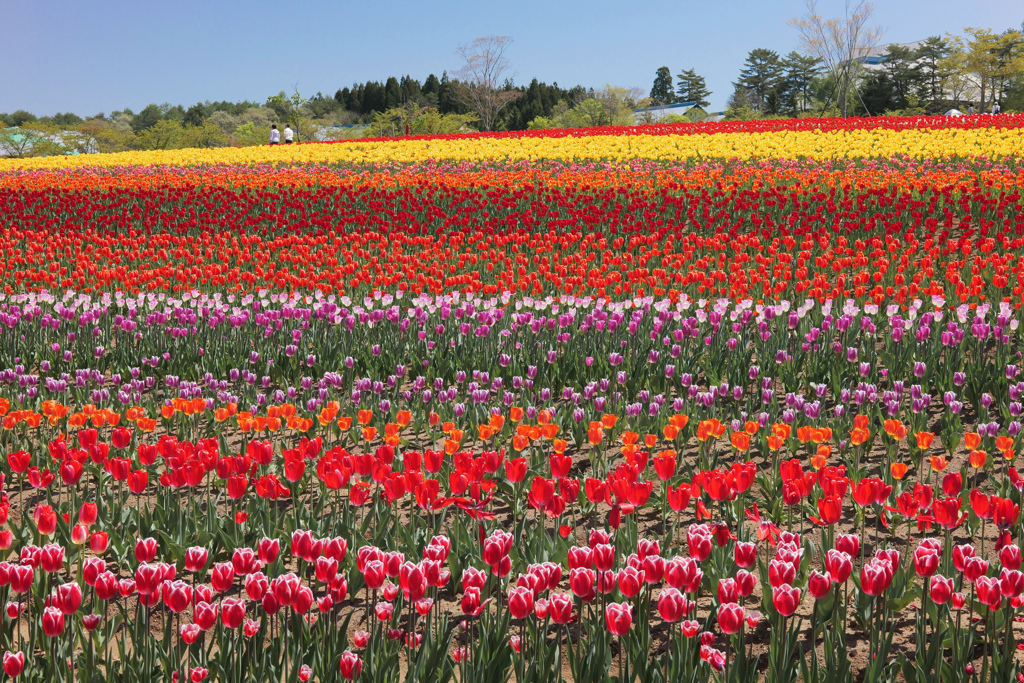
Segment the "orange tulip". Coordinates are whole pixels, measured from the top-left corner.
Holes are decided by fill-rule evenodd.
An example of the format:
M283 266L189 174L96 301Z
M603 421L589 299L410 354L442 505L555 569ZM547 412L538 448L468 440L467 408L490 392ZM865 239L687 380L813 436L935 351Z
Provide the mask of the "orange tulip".
M850 433L850 437L851 443L855 446L859 446L866 442L870 436L869 430L860 428L855 428Z
M676 428L680 430L684 429L687 424L689 419L687 415L681 414L674 414L669 419L669 423L676 427Z
M513 406L510 410L510 418L512 422L518 422L524 417L524 412L522 408Z
M750 444L750 436L745 432L733 432L730 437L730 440L733 447L742 452L746 452L749 448Z
M969 455L969 461L971 466L977 469L979 469L985 465L987 458L987 452L983 450L976 450L971 451Z
M677 437L679 433L679 429L675 426L670 423L664 426L662 431L664 436L666 440L671 441Z
M890 464L890 471L894 479L901 480L906 474L908 470L908 466L903 463L898 462Z
M981 445L981 436L977 433L967 432L964 436L965 447L969 450L975 450Z
M915 434L917 447L922 450L927 450L932 445L934 438L934 433L926 432L918 432Z
M359 410L357 413L358 424L362 425L366 425L370 423L373 418L373 414L372 410Z
M539 411L537 418L539 424L544 425L550 423L551 419L550 411L546 409Z
M363 427L362 432L363 439L367 441L371 441L375 438L377 433L377 428L370 426L366 426L368 427Z
M503 427L505 420L504 416L498 415L494 415L492 414L489 418L489 424L496 432L500 431Z
M564 454L567 448L567 441L562 439L554 439L552 444L554 452L560 454Z
M639 434L634 432L629 431L625 431L620 435L620 439L624 445L631 445L636 444L639 438Z
M403 427L408 426L411 422L411 412L407 410L400 410L396 416L396 422Z
M944 457L940 456L932 456L929 460L932 467L934 471L939 472L943 471L946 467L948 465L948 461Z
M513 448L517 451L521 451L525 449L529 444L529 439L525 436L517 435L513 437Z
M657 442L657 436L653 434L646 434L644 438L644 445L648 448L653 448Z
M777 450L783 446L784 442L783 438L776 434L773 434L768 437L768 447L772 450Z
M345 432L349 430L351 426L352 422L352 418L347 416L342 416L338 418L337 423L341 431Z
M618 419L616 415L612 414L604 414L601 419L601 423L604 429L612 429L615 425Z

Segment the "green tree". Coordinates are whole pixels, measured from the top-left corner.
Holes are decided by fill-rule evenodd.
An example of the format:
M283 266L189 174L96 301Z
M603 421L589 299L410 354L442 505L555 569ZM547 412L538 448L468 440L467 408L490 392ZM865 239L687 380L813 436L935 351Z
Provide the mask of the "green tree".
M946 40L938 36L932 36L923 41L918 47L915 56L919 77L918 96L925 100L934 103L944 99L944 82L947 75L940 66L942 60L948 56L950 48Z
M164 150L181 148L184 131L182 125L174 119L162 119L150 126L141 130L137 135L138 145L145 150Z
M131 128L137 134L153 126L162 120L162 114L159 106L155 104L150 104L131 118Z
M202 103L197 103L191 107L186 111L182 121L183 125L188 126L202 126L206 119L206 113Z
M676 101L672 77L669 67L663 66L658 68L650 94L650 98L655 105L665 105L674 103Z
M396 107L404 103L404 99L402 89L397 78L392 76L387 79L384 86L384 93L385 107L389 109Z
M811 87L820 72L820 60L814 56L805 55L792 51L780 60L780 64L783 70L783 74L779 89L782 104L795 116L807 110L812 100Z
M83 119L71 112L65 113L59 113L59 112L50 118L50 122L63 128L68 128L79 125L83 123Z
M704 77L699 75L692 69L681 71L677 76L678 81L677 92L678 94L677 101L690 102L694 102L696 107L706 107L710 104L707 98L711 95L711 91L707 89Z
M750 98L751 106L767 114L774 114L778 112L779 97L778 88L782 81L784 74L783 66L777 53L769 49L757 48L749 52L740 73L739 80L733 84L737 89L744 89Z

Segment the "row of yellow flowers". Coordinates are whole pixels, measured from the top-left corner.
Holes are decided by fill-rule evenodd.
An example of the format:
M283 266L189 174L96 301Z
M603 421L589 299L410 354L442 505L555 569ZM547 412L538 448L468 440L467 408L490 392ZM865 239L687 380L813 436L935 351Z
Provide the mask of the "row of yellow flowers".
M0 170L128 166L183 166L217 164L254 164L414 162L445 160L480 162L494 159L515 160L573 160L596 159L616 161L639 159L667 161L689 158L715 158L838 159L903 156L926 158L976 156L1008 159L1024 155L1024 128L992 128L966 129L857 130L753 132L678 135L602 135L554 137L467 137L463 138L357 141L345 143L210 149L193 149L18 159L0 159Z

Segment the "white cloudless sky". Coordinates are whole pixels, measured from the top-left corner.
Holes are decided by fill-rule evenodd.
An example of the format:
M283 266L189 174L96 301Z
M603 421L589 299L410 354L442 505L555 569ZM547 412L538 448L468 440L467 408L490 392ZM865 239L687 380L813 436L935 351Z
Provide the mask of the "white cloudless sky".
M42 0L18 3L0 0L0 64L0 113L23 109L42 116L69 111L85 116L129 107L136 111L151 103L192 104L205 100L260 101L279 91L332 95L340 86L408 74L420 80L459 67L456 46L485 35L509 35L516 40L509 52L515 83L527 83L533 78L567 87L578 84L599 88L606 83L650 89L657 67L669 66L674 74L691 67L708 80L712 110L723 109L747 52L761 46L784 54L798 47L796 32L785 23L806 11L802 0L635 1L579 0L458 0L406 2L395 0L364 2L306 0L301 3L198 0L128 2L109 0ZM884 27L884 42L907 42L975 26L1001 31L1022 26L1024 3L1007 0L877 0L874 22ZM819 11L826 16L843 14L843 0L819 0Z

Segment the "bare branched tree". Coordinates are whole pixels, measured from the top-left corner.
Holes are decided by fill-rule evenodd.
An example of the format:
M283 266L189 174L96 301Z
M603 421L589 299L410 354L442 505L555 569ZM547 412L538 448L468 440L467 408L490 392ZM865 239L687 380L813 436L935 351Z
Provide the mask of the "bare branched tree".
M852 83L859 59L867 55L868 51L877 45L883 34L882 26L869 27L868 23L874 13L874 4L868 0L860 0L853 6L849 0L845 2L845 17L825 19L818 11L816 0L807 0L807 11L806 16L792 19L787 23L798 30L802 50L821 60L825 68L836 81L837 100L842 117L847 115Z
M459 46L456 53L463 59L463 66L454 74L457 78L456 95L467 106L478 114L482 130L491 131L502 109L522 94L517 91L503 89L510 66L506 53L514 39L507 36L492 36L475 39L471 44Z

